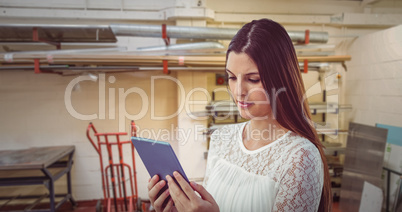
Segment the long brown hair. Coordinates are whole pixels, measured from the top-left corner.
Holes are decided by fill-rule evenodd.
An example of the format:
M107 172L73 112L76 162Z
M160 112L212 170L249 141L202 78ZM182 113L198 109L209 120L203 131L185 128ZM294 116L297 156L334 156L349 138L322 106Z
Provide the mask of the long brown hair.
M316 146L320 153L324 168L324 183L318 211L331 211L332 203L332 199L331 186L328 167L324 153L323 148L311 119L311 115L308 103L305 97L305 88L303 83L298 61L292 41L284 28L279 24L271 20L265 19L253 21L244 25L233 38L229 46L226 56L226 61L230 52L241 53L245 53L254 61L257 66L264 89L268 92L273 91L278 91L284 88L286 89L286 94L274 95L270 95L270 103L275 102L275 110L273 110L273 114L277 121L281 126L306 138Z

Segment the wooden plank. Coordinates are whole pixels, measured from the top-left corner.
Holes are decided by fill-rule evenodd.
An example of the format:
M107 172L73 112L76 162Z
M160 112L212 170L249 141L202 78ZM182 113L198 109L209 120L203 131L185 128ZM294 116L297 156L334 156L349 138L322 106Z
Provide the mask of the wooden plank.
M0 170L11 170L34 169L40 169L45 168L49 166L55 162L63 158L72 152L76 148L73 146L57 146L55 147L42 147L32 148L20 150L6 150L0 151Z
M349 61L351 60L351 56L349 55L334 55L332 56L299 56L298 58L299 62L301 62L305 60L307 60L310 62L338 62Z

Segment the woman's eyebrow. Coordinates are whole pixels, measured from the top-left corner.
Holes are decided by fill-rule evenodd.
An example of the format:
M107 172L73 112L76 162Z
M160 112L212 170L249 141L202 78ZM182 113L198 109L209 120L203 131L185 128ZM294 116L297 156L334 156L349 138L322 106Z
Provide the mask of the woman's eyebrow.
M234 75L230 70L226 69L225 68L226 72L228 72L233 75Z
M253 72L245 74L246 75L250 75L259 74L259 72Z
M249 73L244 74L247 76L250 75L259 74L259 72L251 72ZM234 75L236 74L233 74L230 70L226 69L226 72L229 72L230 74Z

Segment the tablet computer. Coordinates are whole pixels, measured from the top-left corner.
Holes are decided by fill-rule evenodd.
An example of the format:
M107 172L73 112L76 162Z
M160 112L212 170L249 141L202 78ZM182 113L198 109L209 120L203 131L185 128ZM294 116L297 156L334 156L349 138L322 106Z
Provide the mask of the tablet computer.
M178 171L188 183L189 181L172 148L170 144L167 142L158 141L150 139L137 137L132 137L131 139L133 144L151 177L158 175L160 180L165 180L167 183L166 176L167 175L173 176L173 171Z

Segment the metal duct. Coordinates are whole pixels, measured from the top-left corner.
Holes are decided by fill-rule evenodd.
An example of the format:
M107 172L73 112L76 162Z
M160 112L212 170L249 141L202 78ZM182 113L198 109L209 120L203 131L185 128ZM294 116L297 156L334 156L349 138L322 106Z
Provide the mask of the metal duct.
M309 41L313 43L327 43L328 39L328 32L310 32L309 36ZM305 32L303 31L287 31L288 34L293 42L304 43L305 41Z
M141 47L137 48L137 50L146 51L156 51L175 50L185 50L204 49L224 49L225 47L221 43L217 42L201 42L199 43L191 43L181 44L177 44L166 46L161 46L145 47Z
M171 38L196 39L208 39L227 40L231 40L236 33L237 33L238 29L226 28L193 27L178 26L166 26L167 36ZM158 25L149 25L127 24L111 24L110 27L116 36L128 36L151 37L162 37L162 26ZM310 32L310 42L315 43L326 43L328 40L328 32ZM305 31L287 31L292 41L297 42L304 42L305 36Z

